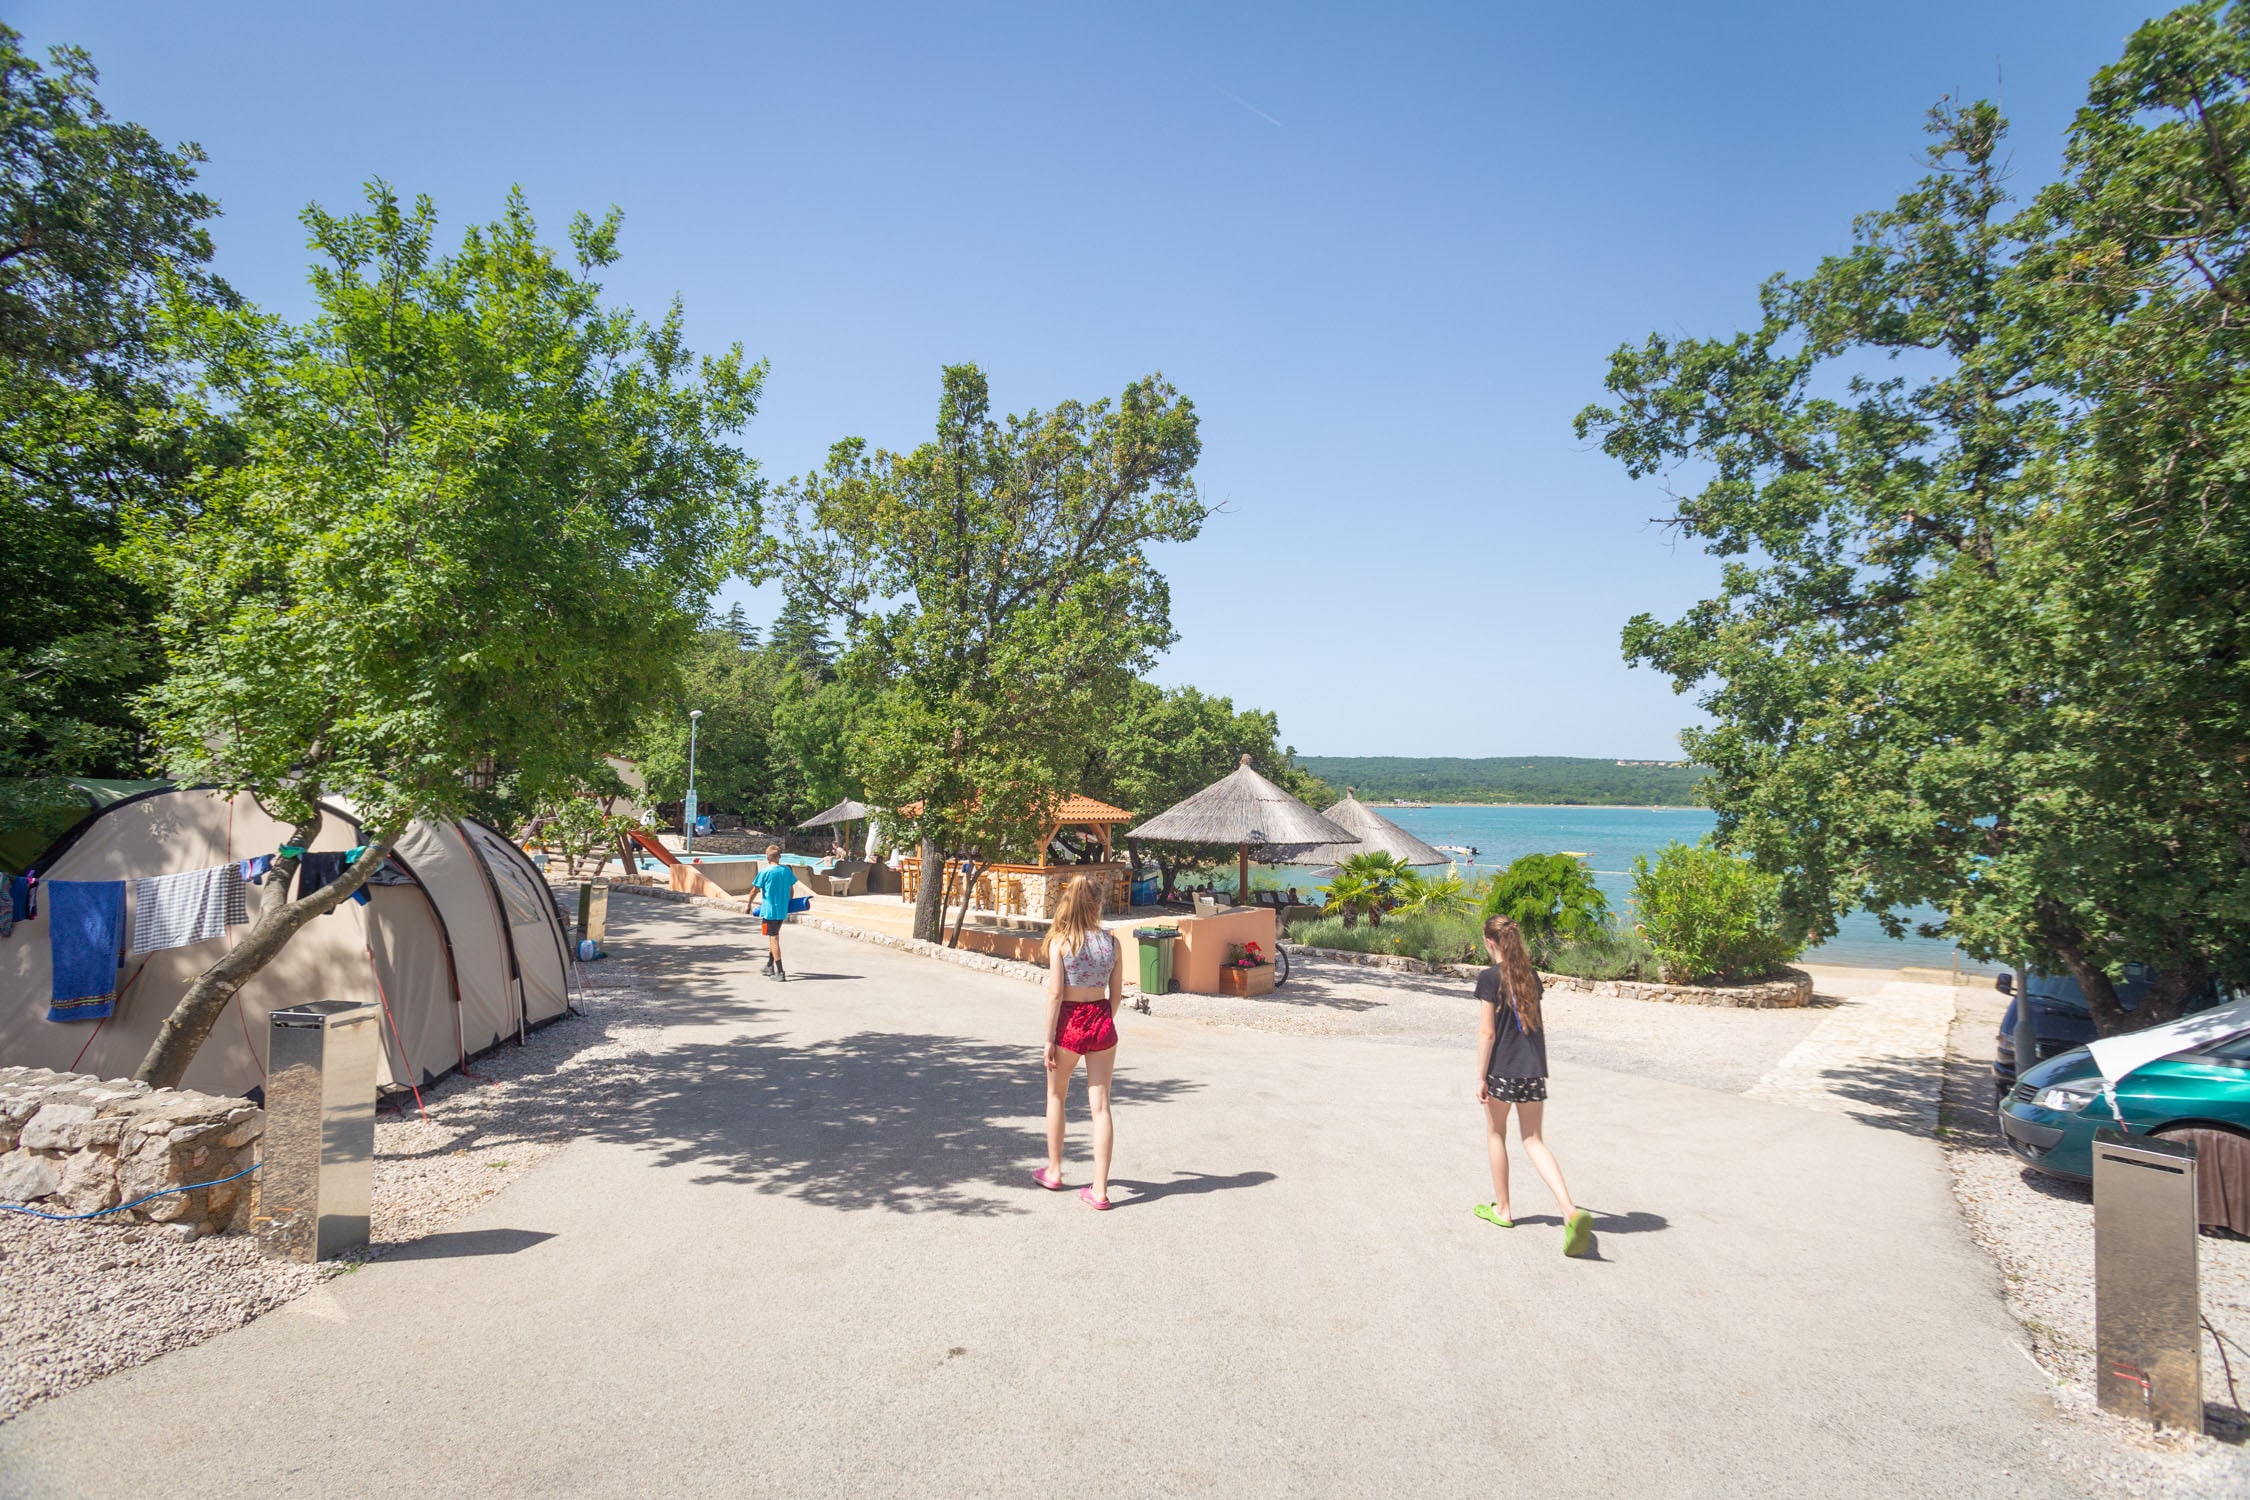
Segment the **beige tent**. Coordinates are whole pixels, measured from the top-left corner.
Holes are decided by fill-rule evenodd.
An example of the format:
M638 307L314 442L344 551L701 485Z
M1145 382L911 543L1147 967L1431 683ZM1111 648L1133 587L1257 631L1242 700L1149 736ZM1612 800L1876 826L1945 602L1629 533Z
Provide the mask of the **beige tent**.
M472 820L459 823L416 822L400 841L392 863L405 882L367 886L368 905L347 902L311 922L232 1000L185 1076L184 1086L234 1095L263 1082L268 1014L275 1006L320 998L373 1000L384 1008L385 1085L431 1082L494 1044L562 1014L568 1006L568 940L544 881L523 853L498 833ZM122 1078L136 1069L161 1022L197 975L247 928L185 947L126 955L114 1015L100 1023L46 1020L52 989L48 930L43 915L0 939L0 1061ZM43 881L124 880L189 871L274 852L290 832L247 795L229 798L211 790L156 787L90 813L31 862ZM356 818L331 805L313 850L342 851L361 841ZM252 902L283 897L269 884L249 891Z

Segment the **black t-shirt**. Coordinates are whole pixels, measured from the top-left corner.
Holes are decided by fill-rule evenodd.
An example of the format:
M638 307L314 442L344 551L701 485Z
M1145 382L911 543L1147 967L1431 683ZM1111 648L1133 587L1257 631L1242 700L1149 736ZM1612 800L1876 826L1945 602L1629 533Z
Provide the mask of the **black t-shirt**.
M1500 967L1495 965L1484 969L1477 978L1475 992L1478 1002L1497 1007L1496 1041L1487 1068L1488 1076L1515 1078L1545 1078L1548 1073L1543 1030L1527 1032L1522 1029L1513 1008L1506 1000L1506 982Z

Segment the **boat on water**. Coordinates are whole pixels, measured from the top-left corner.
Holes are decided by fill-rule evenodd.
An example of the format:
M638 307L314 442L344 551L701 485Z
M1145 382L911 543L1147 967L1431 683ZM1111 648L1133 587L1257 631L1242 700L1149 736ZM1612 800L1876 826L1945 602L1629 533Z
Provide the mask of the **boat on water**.
M1449 854L1458 856L1466 862L1474 864L1480 851L1476 846L1460 846L1439 844L1431 846Z

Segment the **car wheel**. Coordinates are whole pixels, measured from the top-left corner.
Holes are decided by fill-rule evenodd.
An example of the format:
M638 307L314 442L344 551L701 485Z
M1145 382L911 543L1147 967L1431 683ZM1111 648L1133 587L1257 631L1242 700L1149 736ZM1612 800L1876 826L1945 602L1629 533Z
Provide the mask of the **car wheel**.
M2158 1138L2193 1144L2197 1151L2197 1218L2204 1228L2222 1227L2237 1235L2250 1236L2250 1136L2223 1126L2173 1126L2152 1133Z

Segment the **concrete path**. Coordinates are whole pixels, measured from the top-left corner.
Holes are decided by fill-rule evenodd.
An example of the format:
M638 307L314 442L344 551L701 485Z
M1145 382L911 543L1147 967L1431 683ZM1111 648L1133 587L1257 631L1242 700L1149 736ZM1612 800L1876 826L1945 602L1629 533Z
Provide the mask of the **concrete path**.
M1938 1126L1946 1053L1958 999L1953 986L1888 979L1871 981L1849 970L1816 970L1816 994L1835 1007L1747 1092L1753 1097L1802 1108L1846 1115L1866 1124L1933 1134Z
M1031 987L816 933L791 933L793 983L762 982L742 923L698 909L618 902L613 945L667 982L679 1017L634 1087L589 1086L551 1101L583 1119L583 1138L455 1226L223 1338L36 1407L0 1429L0 1494L30 1496L666 1495L671 1496L1471 1495L2065 1496L2086 1492L1986 1260L1963 1236L1937 1147L1916 1135L1659 1077L1558 1062L1550 1133L1581 1201L1599 1210L1600 1259L1567 1262L1538 1186L1518 1158L1520 1227L1501 1232L1468 1215L1487 1187L1466 1051L1382 1037L1277 1035L1172 1016L1122 1018L1118 1176L1130 1199L1106 1216L1038 1190L1038 994Z

